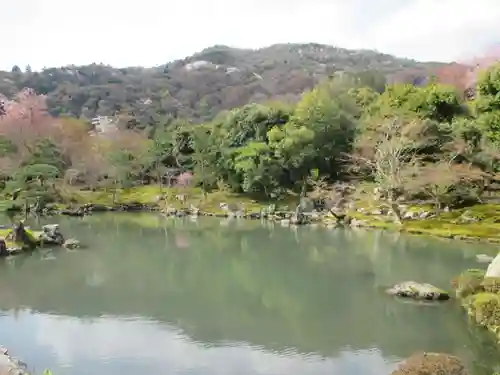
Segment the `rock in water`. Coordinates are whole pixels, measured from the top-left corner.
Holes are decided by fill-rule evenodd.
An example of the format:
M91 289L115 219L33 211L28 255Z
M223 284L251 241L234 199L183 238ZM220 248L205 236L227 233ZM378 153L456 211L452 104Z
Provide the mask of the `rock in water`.
M47 224L49 225L44 225L42 228L43 232L40 238L44 243L51 244L62 245L64 242L64 238L62 234L59 229L59 225L57 224Z
M422 353L420 354L414 354L402 363L399 368L392 372L391 375L468 375L465 367L459 358L447 354L437 353Z
M398 284L386 290L387 293L391 295L396 296L415 299L416 300L447 300L450 298L448 293L430 284L423 283L419 283L412 281L402 283Z
M63 243L63 247L69 249L73 249L80 248L81 246L80 241L79 241L75 239L71 238L72 239L68 239Z

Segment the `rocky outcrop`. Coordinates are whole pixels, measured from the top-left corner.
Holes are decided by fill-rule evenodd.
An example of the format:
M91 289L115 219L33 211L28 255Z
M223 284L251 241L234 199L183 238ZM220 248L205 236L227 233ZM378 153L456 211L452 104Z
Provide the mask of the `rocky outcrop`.
M396 370L391 373L391 375L468 375L464 365L459 358L447 354L437 353L422 353L413 355L403 362Z
M28 375L27 368L26 364L15 358L11 357L7 349L0 346L0 375Z
M440 300L438 301L447 300L450 298L449 294L445 291L438 288L430 284L422 283L418 283L413 281L403 282L404 283L397 284L390 288L386 290L386 293L390 295L418 300L435 301Z

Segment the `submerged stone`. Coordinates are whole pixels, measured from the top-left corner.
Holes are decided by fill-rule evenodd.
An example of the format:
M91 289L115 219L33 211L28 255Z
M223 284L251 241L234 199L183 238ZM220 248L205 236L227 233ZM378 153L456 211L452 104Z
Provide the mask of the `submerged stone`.
M391 375L468 375L465 367L459 358L447 354L437 353L422 353L413 355L403 362L396 370L391 373Z
M390 295L407 298L411 298L417 300L425 300L429 301L442 300L447 300L450 298L447 292L436 287L430 284L424 283L420 283L412 281L404 282L403 283L397 284L390 288L385 291Z

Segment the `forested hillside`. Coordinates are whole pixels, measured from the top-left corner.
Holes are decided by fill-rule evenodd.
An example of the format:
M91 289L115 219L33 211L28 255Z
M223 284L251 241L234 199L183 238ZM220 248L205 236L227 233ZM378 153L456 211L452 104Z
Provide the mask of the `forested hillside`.
M211 119L221 111L241 106L251 102L263 103L271 99L286 102L296 102L302 93L339 71L357 72L364 85L381 92L386 82L403 77L407 80L417 77L425 77L440 64L418 62L368 50L351 50L316 44L282 44L256 50L239 49L222 46L211 47L184 59L151 68L132 67L120 69L104 65L71 66L45 69L40 72L32 72L29 67L13 67L12 72L0 72L0 92L9 98L26 87L34 89L36 93L46 95L50 113L55 116L67 115L89 119L97 115L108 115L125 114L134 117L143 127L175 118L191 119L197 122Z
M378 56L379 72L363 71L374 67L373 59L339 58L346 50L336 50L337 61L344 61L343 72L307 73L320 82L302 93L298 85L286 95L295 95L294 102L266 93L266 103L248 103L216 113L221 107L206 106L211 120L192 122L196 107L188 106L189 101L170 108L164 103L172 103L172 93L192 93L192 104L198 105L201 88L212 91L226 80L247 74L259 64L250 58L259 52L240 51L219 47L208 50L183 62L176 62L161 68L116 70L102 66L45 70L41 73L20 72L18 68L7 74L11 95L17 90L14 78L35 89L22 90L10 100L0 102L0 189L4 196L50 201L67 199L66 190L90 189L115 192L138 185L153 183L201 188L205 196L212 191L242 193L268 201L308 195L330 197L338 183L375 186L400 220L396 199L424 199L433 201L437 212L443 206L483 201L486 192L494 190L500 171L500 65L494 60L472 66L453 64L434 67L367 52L362 56ZM114 112L119 113L113 126L90 133L86 117ZM294 67L281 77L283 86L315 64L305 56L301 71L293 58L280 63ZM262 67L251 73L261 87L270 80ZM291 45L270 47L267 51L284 49L289 52ZM300 56L300 50L280 56ZM232 107L233 94L223 104ZM54 93L67 100L55 102ZM233 86L244 90L254 86ZM71 114L80 118L53 115ZM276 92L282 85L270 86ZM386 84L386 77L397 83ZM130 105L138 111L123 108Z

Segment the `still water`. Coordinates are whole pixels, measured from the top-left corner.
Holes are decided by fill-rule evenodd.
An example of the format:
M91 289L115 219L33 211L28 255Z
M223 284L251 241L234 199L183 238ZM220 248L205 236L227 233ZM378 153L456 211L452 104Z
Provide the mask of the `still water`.
M0 263L0 341L38 373L49 367L57 375L136 375L140 374L197 375L386 375L403 359L417 351L438 351L459 355L476 374L492 374L500 362L500 358L486 335L468 326L460 308L450 302L429 306L407 303L387 297L381 290L389 284L405 280L426 281L447 289L452 277L465 268L477 267L474 254L495 252L492 247L389 233L305 227L293 229L252 221L221 221L217 219L169 219L150 214L103 214L83 218L57 219L65 236L79 238L88 248L77 251L56 250L39 252Z

